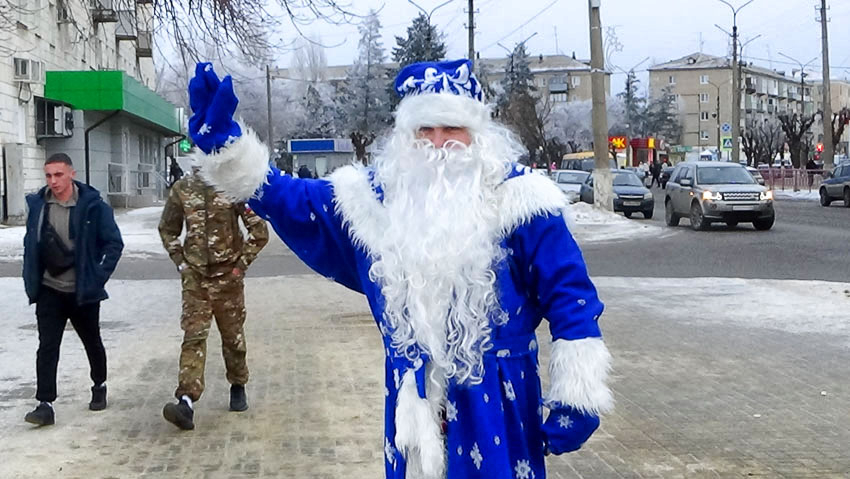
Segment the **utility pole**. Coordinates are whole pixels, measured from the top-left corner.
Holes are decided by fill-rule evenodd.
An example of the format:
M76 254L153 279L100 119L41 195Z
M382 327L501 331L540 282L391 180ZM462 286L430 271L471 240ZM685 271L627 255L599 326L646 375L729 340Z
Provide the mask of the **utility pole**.
M475 69L475 59L474 36L474 30L475 26L474 21L474 0L468 0L468 56L469 60L473 63L473 72Z
M610 211L613 211L613 196L612 177L608 155L608 134L605 88L604 54L601 29L601 0L588 0L589 12L591 59L592 115L592 126L594 133L594 155L595 159L594 178L594 207Z
M272 149L275 147L274 142L273 130L272 113L271 79L270 69L269 65L266 65L267 94L268 135L268 142Z
M822 68L823 82L822 95L823 108L822 112L823 134L824 138L823 145L823 151L821 157L823 161L823 168L826 170L831 170L833 166L834 151L833 144L832 112L831 99L831 87L828 44L827 11L826 0L821 0L820 4L820 18L822 37Z
M741 97L741 88L739 68L737 15L739 11L755 0L750 0L737 8L733 6L725 0L718 0L731 8L733 15L733 27L731 35L733 42L733 46L732 73L733 77L732 114L732 139L733 143L732 154L732 161L738 164L740 156L740 121L741 113L740 109Z

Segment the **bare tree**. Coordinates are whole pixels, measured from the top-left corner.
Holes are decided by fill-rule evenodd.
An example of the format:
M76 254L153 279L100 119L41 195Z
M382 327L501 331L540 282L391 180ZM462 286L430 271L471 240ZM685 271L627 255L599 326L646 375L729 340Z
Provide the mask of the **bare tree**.
M296 42L296 48L293 54L290 69L294 78L311 84L325 81L327 76L327 61L325 53L325 48L321 43L321 38L313 36L299 38Z
M838 151L838 146L840 142L846 126L850 121L850 108L844 107L840 111L833 113L832 123L833 133L832 140L833 138L833 151L837 153Z
M789 147L793 168L801 168L804 164L802 157L805 137L815 119L815 115L801 115L794 113L792 114L783 114L778 117L785 135L786 141Z

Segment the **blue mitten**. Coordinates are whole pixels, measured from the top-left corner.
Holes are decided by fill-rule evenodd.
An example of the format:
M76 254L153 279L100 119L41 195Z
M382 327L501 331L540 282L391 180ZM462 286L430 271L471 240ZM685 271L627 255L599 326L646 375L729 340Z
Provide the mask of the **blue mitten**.
M196 145L203 151L208 154L228 144L241 136L241 127L232 119L238 104L238 100L233 90L232 79L228 74L223 80L219 80L210 63L197 63L195 75L189 82L189 99L193 114L189 121L189 134Z
M543 432L546 442L547 450L555 455L578 450L601 424L598 416L584 413L570 406L551 409L549 416L543 425Z

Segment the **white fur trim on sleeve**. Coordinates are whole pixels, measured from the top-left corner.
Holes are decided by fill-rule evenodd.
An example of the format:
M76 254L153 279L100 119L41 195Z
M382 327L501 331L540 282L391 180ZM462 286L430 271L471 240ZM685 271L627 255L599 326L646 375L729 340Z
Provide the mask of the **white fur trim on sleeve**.
M550 390L546 398L547 403L558 403L571 406L583 412L597 415L613 410L613 396L606 383L611 366L611 355L601 338L585 338L576 340L559 339L553 342L549 366Z
M521 225L528 222L534 217L545 213L557 215L561 215L568 206L569 202L566 196L555 183L545 176L535 173L530 173L505 180L497 189L501 222L500 227L502 235L507 236Z
M240 123L242 130L242 136L226 146L220 149L217 153L205 154L199 151L193 155L193 159L200 168L200 174L205 182L215 187L229 198L242 201L250 198L265 181L269 170L269 151L266 145L261 142L254 131Z
M442 433L440 413L445 394L445 386L430 379L426 379L426 399L420 398L418 394L414 370L409 370L404 374L398 396L395 417L396 435L394 439L397 448L405 457L407 464L407 479L444 479L446 467L446 451Z

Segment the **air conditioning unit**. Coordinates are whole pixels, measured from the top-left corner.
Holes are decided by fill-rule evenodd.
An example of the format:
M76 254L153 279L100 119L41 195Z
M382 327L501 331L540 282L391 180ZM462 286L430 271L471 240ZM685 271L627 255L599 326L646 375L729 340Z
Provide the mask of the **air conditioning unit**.
M74 123L73 113L69 107L62 105L52 107L54 108L53 122L53 129L51 133L57 136L66 137L70 137L73 135Z
M43 66L41 62L23 58L14 58L14 64L15 70L13 80L22 83L43 83Z

